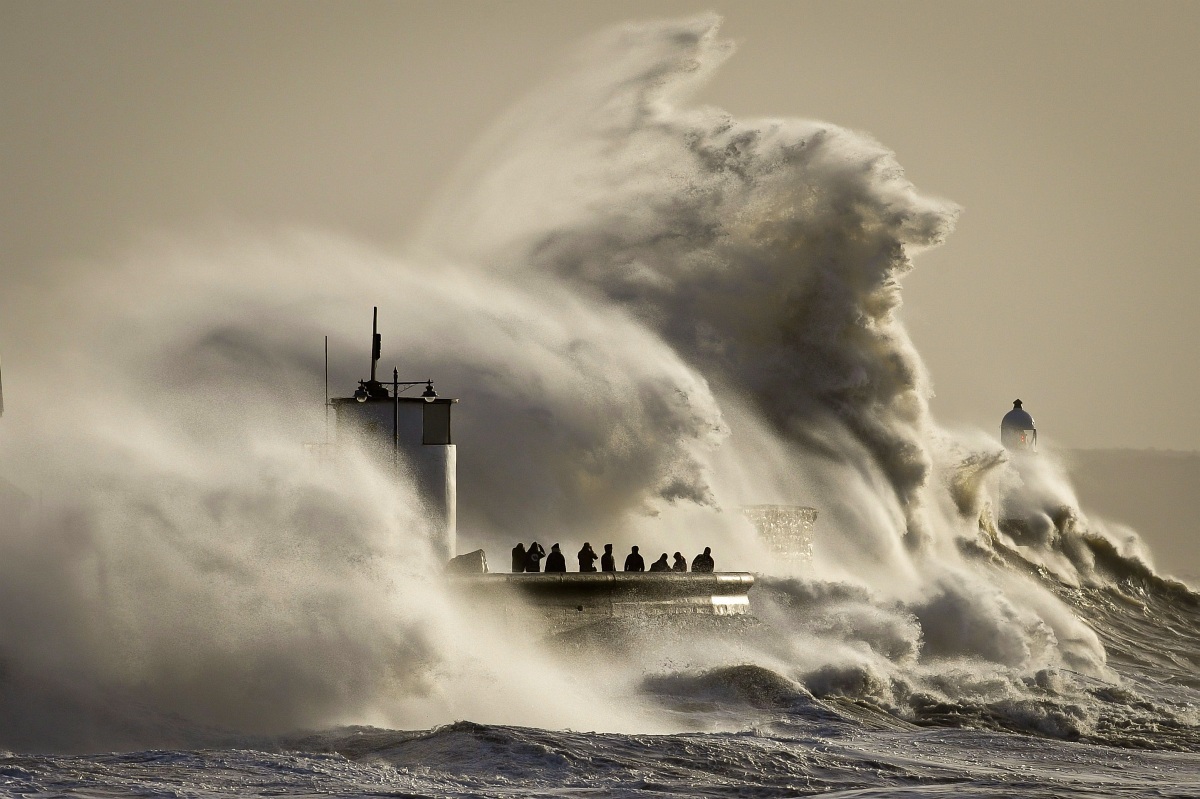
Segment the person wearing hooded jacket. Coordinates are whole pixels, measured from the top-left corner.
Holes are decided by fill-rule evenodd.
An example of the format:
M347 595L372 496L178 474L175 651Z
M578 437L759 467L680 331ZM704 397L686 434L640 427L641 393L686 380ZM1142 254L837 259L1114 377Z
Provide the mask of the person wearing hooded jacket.
M688 569L687 561L678 550L674 555L674 560L671 571L676 572L686 573Z
M711 547L705 547L704 552L696 556L693 560L691 566L692 572L710 573L714 571L715 567L714 559L711 556Z
M659 559L652 563L649 569L650 572L667 572L671 571L671 567L668 561L668 555L664 551Z
M552 550L546 559L545 572L549 573L554 572L566 572L565 556L561 553L559 543L552 544Z
M512 550L512 560L511 571L515 573L524 572L526 568L526 550L524 544L519 541Z
M526 554L525 571L535 573L540 572L540 561L546 554L544 549L535 541L530 544Z

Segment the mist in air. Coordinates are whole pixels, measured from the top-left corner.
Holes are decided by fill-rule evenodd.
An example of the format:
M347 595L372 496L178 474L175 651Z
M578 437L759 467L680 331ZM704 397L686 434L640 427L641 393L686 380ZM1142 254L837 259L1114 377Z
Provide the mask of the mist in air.
M929 415L930 379L899 318L902 276L951 233L959 208L915 189L886 146L833 124L795 119L737 119L689 99L732 51L711 17L619 27L588 41L557 75L498 119L430 210L420 235L403 256L320 231L226 229L149 237L119 258L79 265L4 301L3 336L29 353L19 383L11 373L0 434L5 476L32 499L21 523L4 529L0 579L0 747L69 749L181 745L353 723L412 729L465 719L556 728L664 731L696 724L645 699L647 674L661 687L709 670L756 663L819 695L851 692L903 716L917 694L987 708L1020 706L1028 728L1096 724L1088 708L1063 721L1073 688L1059 684L1060 704L1032 699L1061 669L1103 682L1117 680L1099 636L1036 573L1079 588L1112 579L1095 554L1151 568L1135 536L1113 537L1087 520L1052 458L1013 464L990 433L948 433ZM459 552L482 546L497 569L515 541L641 545L645 552L714 550L719 568L776 573L751 594L767 632L726 648L654 649L583 675L535 645L536 629L517 643L447 597L412 487L351 454L332 470L305 456L302 443L324 438L322 338L329 334L333 394L344 395L367 373L370 306L379 305L385 366L458 398ZM821 511L812 564L780 575L738 508L761 503L812 505ZM525 701L533 678L554 703Z

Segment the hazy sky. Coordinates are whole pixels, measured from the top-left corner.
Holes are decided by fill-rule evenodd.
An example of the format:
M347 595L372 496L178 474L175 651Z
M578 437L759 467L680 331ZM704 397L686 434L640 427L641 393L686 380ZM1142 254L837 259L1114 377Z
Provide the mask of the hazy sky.
M0 182L5 196L0 227L0 308L19 300L22 285L84 262L99 270L146 231L195 231L230 222L253 227L307 225L339 231L383 247L400 249L419 224L422 211L487 124L546 76L579 37L619 21L717 11L740 49L699 98L741 116L815 117L869 133L892 149L919 190L959 202L966 210L945 247L921 255L906 282L904 317L933 374L936 418L991 430L1019 395L1048 440L1063 446L1200 449L1200 374L1193 348L1200 334L1194 233L1200 183L1200 3L1014 2L564 3L560 2L76 3L1 1L0 6ZM5 359L30 357L31 341L0 341Z

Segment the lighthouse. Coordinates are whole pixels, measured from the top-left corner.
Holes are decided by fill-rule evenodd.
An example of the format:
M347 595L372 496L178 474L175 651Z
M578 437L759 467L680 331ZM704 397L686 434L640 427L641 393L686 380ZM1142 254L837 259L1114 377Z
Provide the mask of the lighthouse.
M448 560L456 555L456 450L452 435L451 412L458 399L439 396L431 379L400 381L398 369L393 369L391 381L377 379L377 367L381 354L381 336L378 332L378 307L373 313L370 378L361 381L351 397L331 398L328 405L334 409L336 442L339 450L354 444L361 444L382 462L396 469L410 469L434 538L434 550Z
M1033 419L1029 413L1022 408L1022 400L1018 399L1013 402L1013 407L1003 418L1000 425L1001 443L1008 451L1036 453L1037 433Z

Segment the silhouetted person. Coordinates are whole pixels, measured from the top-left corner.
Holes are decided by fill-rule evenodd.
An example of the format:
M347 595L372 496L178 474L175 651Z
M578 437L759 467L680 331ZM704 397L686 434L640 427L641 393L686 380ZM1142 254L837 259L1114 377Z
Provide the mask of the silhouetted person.
M672 571L677 572L687 572L688 570L687 561L678 550L674 555L674 561L672 565Z
M525 569L526 572L540 572L540 561L545 555L545 550L535 541L530 544L526 554Z
M599 557L591 546L589 542L585 542L582 549L579 552L577 556L580 572L595 572L596 570L594 563Z
M552 545L552 549L546 559L545 571L548 573L553 572L566 572L566 564L564 555L560 552L560 544L556 543Z
M671 567L668 561L668 555L664 551L659 559L652 563L649 569L650 572L667 572L671 571Z
M524 572L526 565L526 550L523 543L518 542L516 546L512 549L512 564L511 571L515 573Z
M615 572L615 558L612 553L613 545L607 543L604 547L604 553L601 557L601 569L605 572Z
M632 547L630 555L627 556L624 566L624 571L629 572L644 572L645 568L644 559L638 553L639 549L636 545Z
M711 556L711 548L705 547L704 552L696 556L693 560L691 566L692 572L709 573L713 572L715 568L715 564L714 560Z

